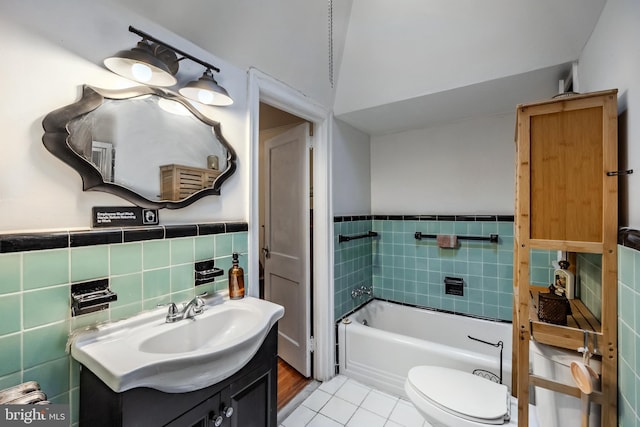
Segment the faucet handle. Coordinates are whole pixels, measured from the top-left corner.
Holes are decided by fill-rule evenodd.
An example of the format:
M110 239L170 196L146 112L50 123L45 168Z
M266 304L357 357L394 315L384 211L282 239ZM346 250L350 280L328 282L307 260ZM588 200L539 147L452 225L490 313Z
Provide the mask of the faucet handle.
M196 295L192 301L194 303L194 307L193 309L195 314L200 314L204 311L205 307L205 301L201 298L207 294L206 292L202 293L204 294Z
M166 322L169 323L174 322L180 319L180 313L175 303L173 302L169 302L171 303L159 304L158 303L158 307L167 306L168 306L168 309L166 317Z
M178 309L175 303L172 302L168 304L169 308L168 309L168 314L176 314L178 313Z

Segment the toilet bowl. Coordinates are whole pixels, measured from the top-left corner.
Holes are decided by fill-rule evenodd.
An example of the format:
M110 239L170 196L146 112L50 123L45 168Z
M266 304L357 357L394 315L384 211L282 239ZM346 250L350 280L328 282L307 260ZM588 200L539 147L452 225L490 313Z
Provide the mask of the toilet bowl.
M501 425L508 423L510 416L510 394L506 386L466 372L437 366L416 366L409 371L405 385L405 391L408 397L423 417L435 427L443 426L450 427L463 427Z

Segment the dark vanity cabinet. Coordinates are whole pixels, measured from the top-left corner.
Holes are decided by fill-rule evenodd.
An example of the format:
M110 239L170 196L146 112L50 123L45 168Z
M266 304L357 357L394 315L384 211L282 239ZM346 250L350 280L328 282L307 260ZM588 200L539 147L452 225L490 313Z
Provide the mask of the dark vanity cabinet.
M257 353L246 366L228 379L203 389L185 393L167 393L148 388L138 388L119 393L114 392L87 368L82 367L80 379L80 427L160 426L181 427L277 427L277 324L271 330Z

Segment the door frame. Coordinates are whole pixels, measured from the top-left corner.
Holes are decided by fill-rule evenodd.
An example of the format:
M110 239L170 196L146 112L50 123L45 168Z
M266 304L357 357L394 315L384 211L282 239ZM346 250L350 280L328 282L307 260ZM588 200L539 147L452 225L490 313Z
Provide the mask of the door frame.
M331 182L331 139L332 117L329 111L305 95L255 68L250 68L248 93L250 148L250 189L249 193L248 272L250 280L248 294L257 297L259 293L259 194L259 105L261 101L309 121L314 124L313 151L313 175L312 180L314 213L313 236L314 247L313 260L313 316L312 323L315 344L312 357L314 370L312 376L322 382L334 377L335 345L335 332L333 326L334 301L333 294L333 240Z

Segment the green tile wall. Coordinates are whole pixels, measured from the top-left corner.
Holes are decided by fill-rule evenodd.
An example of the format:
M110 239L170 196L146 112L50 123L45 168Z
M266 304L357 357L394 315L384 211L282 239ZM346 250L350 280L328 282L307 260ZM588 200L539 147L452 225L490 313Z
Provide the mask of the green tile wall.
M513 221L417 221L373 220L373 230L380 233L380 238L373 243L373 282L375 295L380 298L460 313L480 316L493 319L511 320L513 303ZM435 239L414 239L415 232L430 234L448 234L482 236L499 233L499 242L460 240L458 249L439 248ZM464 296L445 295L444 276L462 277L464 281Z
M602 312L602 255L596 254L580 253L577 258L577 276L576 280L578 296L595 317L600 321Z
M0 310L3 314L3 320L0 324L0 390L30 380L37 381L52 402L70 404L72 417L71 425L77 425L79 390L79 366L65 351L68 334L71 330L98 322L125 318L155 307L158 303L187 301L194 296L193 275L193 262L215 257L216 266L227 270L231 267L232 253L239 252L246 268L248 233L244 232L230 233L109 245L101 245L15 253L0 254ZM70 317L70 286L72 282L94 279L109 277L111 289L118 294L118 299L106 310L76 317ZM223 290L228 287L225 274L212 283L198 287L197 292Z
M618 378L618 390L619 396L618 400L619 426L640 426L640 420L640 287L640 252L623 246L618 246Z
M351 298L351 290L362 285L373 285L375 297L410 304L503 320L511 320L513 303L513 221L416 221L401 219L343 220L334 223L334 282L335 318L338 319L360 304L366 301L366 297ZM480 241L461 241L458 249L438 249L435 239L416 240L414 236L416 231L429 234L486 235L498 233L500 237L497 244ZM444 294L444 276L462 277L465 282L465 295L461 297ZM378 237L338 243L338 234L352 235L365 233L370 230L377 232ZM546 282L551 277L547 267L541 277ZM548 264L549 253L543 253L540 261Z
M371 230L372 225L371 220L357 220L353 221L339 222L334 223L334 316L336 321L356 307L366 302L370 298L365 295L354 298L351 295L352 290L361 286L372 287L372 250L374 238L364 238L341 243L337 240L339 235L351 236L366 233Z

